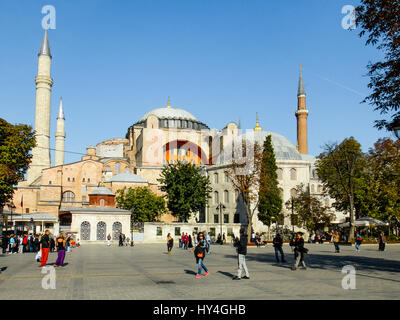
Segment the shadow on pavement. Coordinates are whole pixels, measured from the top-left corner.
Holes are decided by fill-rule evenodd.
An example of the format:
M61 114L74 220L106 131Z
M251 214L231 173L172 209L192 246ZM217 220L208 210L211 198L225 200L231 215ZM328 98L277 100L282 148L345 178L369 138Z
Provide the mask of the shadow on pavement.
M193 275L197 275L196 274L194 271L185 269L185 271L184 269L185 273Z
M396 273L400 272L400 262L398 261L385 259L384 257L380 258L373 258L360 255L351 256L347 254L311 254L313 253L305 255L305 261L308 267L314 269L318 269L336 271L347 265L354 265L357 271L371 271L396 272ZM246 254L246 261L253 261L262 262L283 268L289 268L294 262L294 254L285 255L287 263L277 265L274 253L261 253L259 254ZM225 255L226 258L237 259L237 255Z
M219 271L216 273L219 273L223 275L228 277L233 278L234 275L228 272Z

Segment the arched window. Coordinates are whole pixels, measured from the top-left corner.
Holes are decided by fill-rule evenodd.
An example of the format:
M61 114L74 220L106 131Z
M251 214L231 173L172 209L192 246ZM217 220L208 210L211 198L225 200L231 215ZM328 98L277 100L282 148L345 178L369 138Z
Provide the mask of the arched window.
M313 183L311 186L311 193L315 193L315 188Z
M322 185L318 185L317 191L318 193L322 193Z
M90 240L90 223L87 221L85 221L81 223L81 227L80 236L81 240Z
M277 175L279 180L282 180L283 178L283 170L280 168L278 168L277 171Z
M219 203L219 196L218 191L215 191L214 194L214 203L217 204Z
M216 183L217 185L218 181L218 173L214 173L214 183Z
M118 175L120 172L120 163L118 162L116 163L115 164L114 169L115 175Z
M122 224L119 222L114 222L112 228L112 239L115 240L119 240L119 234L122 233Z
M100 207L104 207L105 203L105 200L104 199L100 199L100 203L99 201L100 205Z
M291 196L292 197L296 197L297 195L297 190L294 188L292 188L290 192Z
M97 223L97 240L106 240L106 223L103 221L101 221Z
M71 191L65 191L62 196L62 202L74 202L75 200L75 194Z
M125 167L124 172L125 173L130 173L130 171L129 167Z
M224 201L225 203L229 203L229 193L226 189L224 192Z
M297 173L296 169L292 168L290 171L290 174L291 180L297 180Z
M225 173L225 183L229 183L230 182L229 175L226 171Z

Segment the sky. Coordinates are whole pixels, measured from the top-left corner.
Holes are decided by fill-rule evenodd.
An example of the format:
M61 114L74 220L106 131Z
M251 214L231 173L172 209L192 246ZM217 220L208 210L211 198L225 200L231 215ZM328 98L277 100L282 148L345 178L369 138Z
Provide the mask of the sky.
M382 59L382 54L375 47L365 47L365 39L358 36L360 29L347 30L342 27L342 8L346 5L358 6L357 1L325 0L272 1L268 0L131 0L8 1L2 0L0 4L0 117L11 123L26 123L34 126L35 98L35 78L37 71L37 58L44 32L42 22L48 12L42 13L42 8L48 4L55 8L55 28L48 31L52 57L52 77L54 81L51 99L51 148L55 146L56 119L61 95L66 120L65 163L78 161L88 146L111 138L124 137L128 128L150 110L165 106L170 95L172 106L185 109L211 128L222 129L228 122L240 119L243 130L254 128L257 111L262 129L286 136L296 146L296 117L299 65L302 64L308 111L308 152L317 156L325 143L334 142L353 136L361 143L363 151L367 151L378 138L391 136L390 132L374 129L374 120L381 118L373 107L361 102L369 94L366 64Z

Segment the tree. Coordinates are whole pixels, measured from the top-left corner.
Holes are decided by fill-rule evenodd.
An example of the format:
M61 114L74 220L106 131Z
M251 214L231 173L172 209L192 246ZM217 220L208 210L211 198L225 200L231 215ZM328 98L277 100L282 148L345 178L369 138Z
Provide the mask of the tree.
M259 193L258 216L259 220L270 227L271 223L277 223L279 219L279 215L282 210L282 200L278 184L277 168L272 141L271 135L268 135L264 143L261 163Z
M4 207L8 201L12 199L14 192L14 186L20 181L24 179L24 175L28 169L32 155L29 153L36 144L35 137L32 127L24 124L19 124L13 125L0 118L0 214L2 214Z
M383 220L389 220L390 217L395 217L398 221L400 218L400 141L393 142L391 139L380 139L374 144L374 148L370 148L367 158L367 165L369 177L368 190L369 190L368 199L369 197L368 208L371 216Z
M306 190L303 185L297 186L297 194L292 199L288 200L285 204L288 210L291 210L293 204L293 209L296 214L293 218L295 224L301 227L305 227L307 230L311 230L315 232L320 229L329 226L334 217L333 213L328 211L328 207L324 206L318 197L309 194L309 190Z
M165 204L165 200L162 196L158 196L151 191L148 187L144 187L126 188L126 187L117 191L116 202L118 207L132 212L131 219L133 221L146 222L151 221L155 221L159 217L166 212Z
M232 163L227 171L227 173L235 189L238 190L240 197L243 202L248 223L247 226L247 234L251 234L252 230L252 220L256 209L258 209L259 201L259 195L260 177L262 158L262 150L258 143L247 139L246 139L235 145L233 150L235 155L232 159ZM251 208L251 204L254 204L253 208ZM237 155L242 155L242 157L237 156Z
M162 170L160 179L157 180L161 183L160 190L166 193L165 197L168 199L168 208L171 212L173 216L177 217L186 222L192 213L196 212L205 207L210 196L211 188L211 184L208 177L202 174L202 169L189 162L176 161L165 166Z
M339 206L350 210L350 222L349 241L353 241L354 237L355 203L355 193L363 187L362 180L365 164L365 157L361 150L360 144L352 137L343 140L339 145L335 143L325 145L325 151L318 156L316 161L317 173L324 186L331 198L336 200L335 206Z
M359 33L360 37L368 34L366 45L377 45L377 49L384 51L384 60L374 63L369 63L367 67L370 80L368 87L372 90L372 94L366 97L363 102L369 102L369 104L375 106L374 110L380 112L380 114L386 114L393 112L391 120L400 119L400 24L399 20L400 12L400 2L391 0L361 0L361 4L356 9L356 22L363 30ZM390 122L383 120L376 120L375 125L378 129L389 128Z

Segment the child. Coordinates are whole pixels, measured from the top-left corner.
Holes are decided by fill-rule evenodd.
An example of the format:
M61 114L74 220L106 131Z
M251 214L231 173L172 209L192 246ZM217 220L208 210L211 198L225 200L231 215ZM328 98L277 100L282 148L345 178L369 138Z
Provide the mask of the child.
M196 246L194 251L194 255L196 259L196 263L198 264L198 272L195 278L200 278L202 269L204 269L205 273L204 276L206 276L210 273L203 263L204 260L207 252L206 246L207 246L206 242L202 233L200 233L199 236L199 240L197 246Z
M78 247L79 249L80 245L80 239L78 238L76 243L76 247Z
M76 243L74 239L73 240L72 238L71 243L72 248L75 248Z

